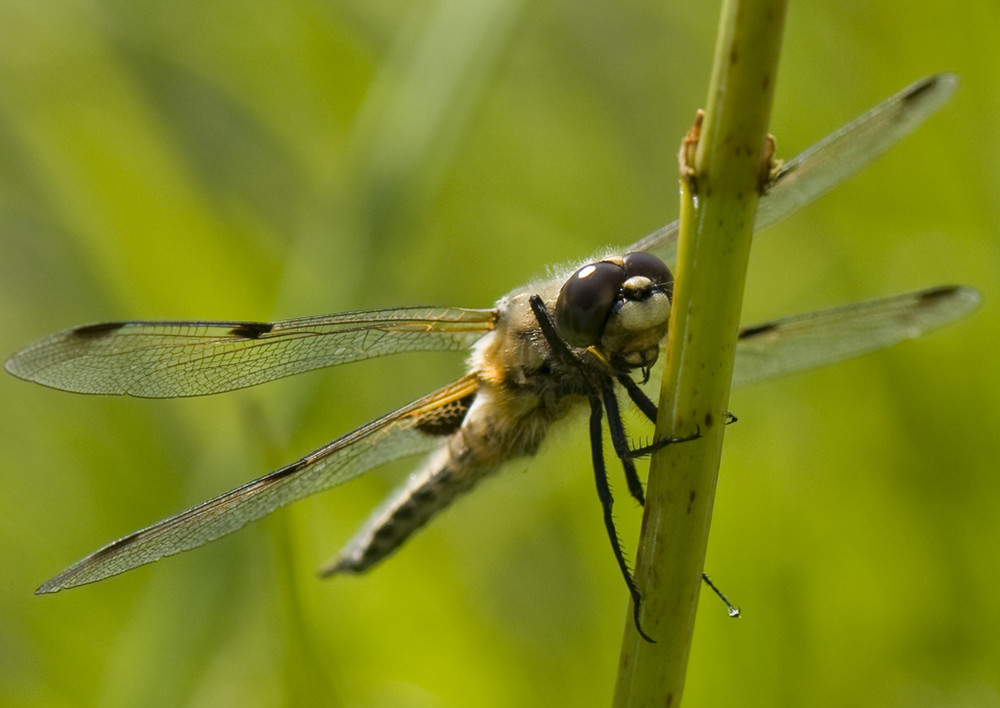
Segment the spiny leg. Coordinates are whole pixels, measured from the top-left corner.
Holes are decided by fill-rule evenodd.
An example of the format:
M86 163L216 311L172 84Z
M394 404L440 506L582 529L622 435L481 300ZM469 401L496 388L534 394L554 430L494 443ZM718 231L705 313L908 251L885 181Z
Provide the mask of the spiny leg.
M627 392L633 402L652 422L656 423L657 407L634 380L626 374L619 374L616 378ZM702 580L722 601L727 607L730 617L740 617L740 609L732 605L727 598L715 585L706 573L702 573ZM726 412L726 426L738 420L732 413ZM675 442L680 440L669 440L662 443L655 443L650 447L657 449L669 442ZM634 455L645 448L629 451ZM609 425L613 416L609 408ZM689 440L699 436L697 434L684 440ZM648 376L648 372L644 377L644 383ZM626 458L622 458L624 463Z
M586 368L579 359L570 349L568 345L559 333L540 296L536 294L529 297L529 304L541 331L553 355L562 360L565 364L577 368L589 384L593 385L592 377Z
M634 380L627 374L618 374L616 378L626 391L633 402L651 422L655 423L657 416L657 407Z
M701 576L702 581L707 585L726 606L729 616L733 618L739 618L741 615L740 609L732 604L726 596L713 582L706 573L703 572Z
M633 402L646 416L650 420L655 423L657 416L657 407L635 381L627 374L618 374L616 378L626 391ZM729 425L738 421L738 418L730 412L725 413L725 424ZM648 373L642 382L645 383L648 377Z
M620 374L615 377L626 391L633 402L652 422L656 423L657 407L633 379L626 374ZM651 454L672 443L679 442L687 442L700 437L700 427L693 435L677 438L666 438L655 440L651 443L634 449L626 447L624 453L616 447L616 452L624 463L626 459L633 459ZM613 414L609 406L609 421L613 427ZM617 408L617 401L614 402Z
M613 497L608 483L603 454L603 432L602 428L603 408L600 392L602 386L595 382L592 375L573 353L559 334L541 298L537 295L531 295L529 299L529 303L545 339L553 353L567 363L578 368L592 389L589 399L591 409L590 422L590 436L593 466L599 499L602 506L605 524L615 557L633 601L634 621L638 633L647 641L654 642L642 629L640 621L641 597L624 556L612 515L613 507Z
M602 386L602 395L608 415L611 438L615 446L616 453L621 460L633 495L644 505L643 499L636 492L641 495L643 490L635 470L632 459L642 448L638 450L632 450L628 448L626 436L617 401L610 380L606 380ZM726 606L730 617L740 617L740 609L733 606L719 588L714 584L706 573L702 573L702 580L721 600ZM681 440L671 439L649 447L658 448L669 442L675 442ZM636 387L639 394L646 401L651 403L644 393ZM731 414L727 414L727 424L734 418ZM634 384L631 378L624 376L628 381ZM633 396L633 401L640 404ZM633 479L636 486L632 487ZM693 438L685 438L685 441Z
M641 595L636 585L624 556L612 515L613 507L613 496L607 478L603 455L602 431L602 406L600 398L596 394L590 397L591 412L590 419L590 436L593 466L598 495L603 511L604 520L615 558L618 564L633 602L634 621L636 629L640 636L648 642L655 643L642 629L640 620L641 604Z
M621 460L630 494L644 507L644 491L633 460L633 452L629 447L627 436L621 416L616 396L610 379L604 379L601 383L601 393L608 416L608 424L610 436L617 457Z

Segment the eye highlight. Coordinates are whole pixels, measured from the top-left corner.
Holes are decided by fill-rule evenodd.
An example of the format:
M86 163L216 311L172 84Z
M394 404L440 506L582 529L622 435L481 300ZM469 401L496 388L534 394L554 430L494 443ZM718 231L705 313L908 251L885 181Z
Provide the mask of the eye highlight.
M627 276L625 268L615 263L604 261L586 265L575 272L562 287L556 305L556 324L563 338L573 347L586 347L595 345L599 342L613 305Z

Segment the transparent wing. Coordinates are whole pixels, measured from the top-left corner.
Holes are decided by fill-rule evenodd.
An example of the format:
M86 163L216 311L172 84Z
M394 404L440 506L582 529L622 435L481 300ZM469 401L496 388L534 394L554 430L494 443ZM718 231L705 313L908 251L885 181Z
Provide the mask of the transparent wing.
M467 407L477 388L476 378L470 375L344 436L297 461L190 509L116 541L90 555L41 585L36 593L49 593L103 579L170 555L197 547L230 533L284 505L351 479L383 463L437 447L447 439L441 422L456 419Z
M822 195L868 165L917 127L950 98L957 85L957 78L951 74L939 74L917 82L883 102L786 163L780 168L760 201L755 224L755 232L776 223ZM672 269L676 260L678 222L673 222L633 244L629 249L650 252L660 257Z
M840 361L891 346L906 339L914 338L944 326L969 314L977 308L981 298L976 289L949 285L787 318L742 329L739 336L733 381L734 385L745 385Z
M401 352L466 349L494 326L495 311L452 308L403 308L334 314L266 323L242 322L117 322L77 327L39 340L12 356L4 366L14 376L66 391L95 394L126 394L139 397L160 398L202 395L243 388L313 369Z

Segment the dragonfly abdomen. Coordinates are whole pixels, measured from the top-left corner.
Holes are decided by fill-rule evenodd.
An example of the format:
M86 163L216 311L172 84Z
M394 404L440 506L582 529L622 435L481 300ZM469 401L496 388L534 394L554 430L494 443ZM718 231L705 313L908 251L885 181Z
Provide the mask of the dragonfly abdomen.
M553 421L565 415L564 405L553 411L542 405L538 395L503 391L480 379L480 388L459 429L449 436L446 444L437 451L374 511L360 530L345 546L335 561L320 573L325 576L343 573L362 573L394 552L414 533L454 501L509 460L534 454Z
M452 445L447 445L434 453L420 469L410 475L406 483L395 490L369 518L357 534L345 545L336 561L321 571L324 576L345 573L362 573L394 552L416 532L456 498L472 489L477 482L494 470L496 466L469 465L462 457L453 454ZM462 437L460 433L453 436L450 442Z

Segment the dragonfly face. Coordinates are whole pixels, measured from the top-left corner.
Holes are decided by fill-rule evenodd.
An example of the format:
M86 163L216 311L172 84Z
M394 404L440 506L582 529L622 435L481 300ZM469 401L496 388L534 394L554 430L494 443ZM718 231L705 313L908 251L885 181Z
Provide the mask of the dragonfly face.
M677 231L672 223L614 255L594 258L561 277L516 289L490 309L405 308L345 313L273 322L119 322L76 327L33 343L10 358L4 367L15 376L66 391L159 398L202 395L237 389L320 368L409 351L472 350L468 372L457 381L369 423L286 466L106 546L44 583L38 592L51 592L98 580L211 541L293 501L348 480L391 460L421 452L431 455L375 513L325 573L361 572L385 557L451 501L511 459L535 453L552 425L574 408L589 406L591 440L599 490L604 473L601 440L602 417L606 414L616 454L624 468L630 492L641 501L643 492L622 430L616 388L620 386L648 418L656 411L632 378L647 377L667 329ZM745 329L737 345L736 384L784 375L878 349L942 326L972 312L980 298L972 288L943 287L781 320ZM761 201L756 227L763 228L811 201L885 151L944 102L955 86L954 78L943 74L913 85L781 168ZM604 512L616 557L634 597L638 598L610 523L610 495L604 478Z
M567 344L576 347L600 347L614 368L650 368L658 358L660 342L666 333L673 287L673 277L666 265L658 257L642 252L630 252L619 258L612 257L583 266L571 275L562 286L555 306L555 317L560 334Z

